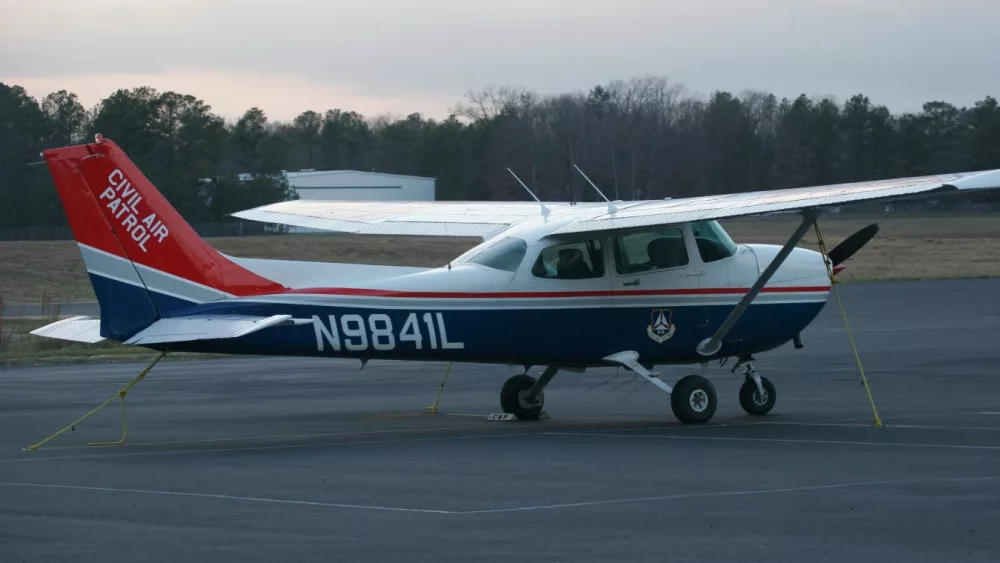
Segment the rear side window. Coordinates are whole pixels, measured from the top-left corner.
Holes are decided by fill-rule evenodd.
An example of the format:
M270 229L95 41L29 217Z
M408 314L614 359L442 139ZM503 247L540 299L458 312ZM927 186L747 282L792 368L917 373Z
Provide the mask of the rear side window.
M664 228L651 231L647 231L616 237L613 244L616 272L621 275L633 274L686 266L690 261L681 228Z
M596 240L589 240L555 245L547 247L541 251L532 268L532 274L536 277L554 279L578 279L599 278L604 276L604 264L601 243Z

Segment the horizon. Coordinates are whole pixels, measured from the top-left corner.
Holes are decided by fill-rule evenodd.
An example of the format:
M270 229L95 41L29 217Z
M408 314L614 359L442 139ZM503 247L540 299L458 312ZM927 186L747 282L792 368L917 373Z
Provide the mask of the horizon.
M60 89L75 92L88 110L117 89L142 86L194 95L230 121L252 107L260 107L272 120L286 122L306 110L348 109L368 116L421 114L434 119L445 118L466 93L494 86L521 88L543 95L584 92L597 85L638 76L666 76L702 100L715 92L765 91L790 100L803 93L812 98L832 97L841 103L859 92L896 114L919 111L926 101L943 101L965 108L1000 90L1000 79L984 40L993 34L992 22L1000 20L1000 4L984 0L955 0L947 10L931 0L884 0L875 5L859 0L748 0L740 1L629 0L618 4L564 0L512 0L502 5L469 5L458 0L429 0L418 5L400 0L337 1L287 0L279 11L255 2L174 0L142 6L122 0L97 0L83 5L67 0L43 0L10 4L0 25L0 82L24 87L36 100Z
M227 124L235 123L246 111L256 107L264 111L270 124L289 124L299 115L307 111L315 111L322 116L328 110L356 111L368 120L387 117L393 120L404 119L407 115L418 113L422 118L442 121L456 114L455 110L459 104L466 103L468 99L463 94L441 109L426 111L419 109L389 109L373 112L365 112L349 105L308 106L297 111L293 110L285 114L274 115L268 111L268 104L252 104L240 110L221 112L212 100L201 96L198 92L167 88L161 88L149 83L137 83L133 85L115 87L102 94L86 90L82 96L78 91L66 87L49 89L31 89L15 82L9 83L0 78L0 83L13 87L20 86L40 104L47 95L64 90L71 94L76 94L85 110L89 112L99 106L103 100L118 90L132 91L137 88L152 87L159 95L171 91L184 95L191 95L205 103L213 114L223 118ZM724 90L737 98L748 92L761 92L774 95L779 103L784 99L792 101L803 95L814 101L829 99L841 108L854 95L867 96L873 106L885 106L892 115L917 114L923 111L923 104L934 102L944 102L959 108L972 108L975 104L988 98L998 98L997 94L987 92L978 97L962 103L947 99L936 98L924 100L915 106L902 109L894 107L862 91L841 95L801 92L789 95L785 95L763 89L744 89ZM555 92L540 92L508 85L487 85L478 89L468 88L466 92L480 93L489 88L505 87L535 93L541 98L569 95L586 95L590 89ZM668 77L654 77L668 79L668 84L681 87L680 95L684 99L692 99L707 102L715 91L705 92L687 88L683 82L670 81ZM647 78L651 75L643 75L626 78L615 79L599 84L594 84L591 88L598 86L606 87L615 82L626 84L632 80Z

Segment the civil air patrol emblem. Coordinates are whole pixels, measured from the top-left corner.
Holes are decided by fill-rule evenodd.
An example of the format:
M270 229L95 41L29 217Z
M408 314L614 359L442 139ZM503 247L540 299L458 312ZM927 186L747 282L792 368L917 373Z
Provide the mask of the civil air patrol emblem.
M668 309L654 309L651 313L651 322L647 329L647 333L650 338L658 343L662 343L671 338L675 334L676 327L672 322L672 312Z

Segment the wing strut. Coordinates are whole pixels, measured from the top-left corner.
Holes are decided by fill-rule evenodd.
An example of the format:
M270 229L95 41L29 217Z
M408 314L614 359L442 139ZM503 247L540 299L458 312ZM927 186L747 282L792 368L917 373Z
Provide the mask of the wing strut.
M810 228L814 225L820 213L817 209L811 208L802 211L803 219L800 225L737 305L713 336L702 341L697 347L697 351L704 356L710 356L716 354L721 348L723 339L733 327L755 298Z

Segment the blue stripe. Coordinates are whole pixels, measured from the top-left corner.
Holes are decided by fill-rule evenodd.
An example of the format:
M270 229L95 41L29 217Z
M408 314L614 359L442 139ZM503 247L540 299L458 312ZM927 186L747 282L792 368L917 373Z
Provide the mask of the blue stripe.
M311 325L268 328L241 338L170 344L169 350L237 354L348 357L352 358L500 363L543 365L552 364L603 365L602 357L626 350L636 350L645 364L688 364L706 360L696 352L696 345L714 331L730 313L734 305L682 305L671 307L669 298L664 300L665 315L675 327L671 338L661 343L649 337L653 309L598 307L582 309L530 309L436 310L432 308L378 309L307 304L247 303L224 301L196 305L154 292L156 304L166 304L164 316L199 314L292 315L296 318L317 318L331 334L330 315L336 325L341 350L337 352L321 333L323 351L317 343L317 328ZM780 303L752 305L731 332L717 357L733 356L740 352L759 353L784 344L805 328L819 313L826 302L805 303ZM103 294L114 294L112 314L129 318L127 335L135 334L138 317L132 313L146 299L144 289L94 276ZM378 330L387 316L391 332L392 349L378 350L372 342L372 322ZM408 319L415 320L421 336L422 349L400 337ZM463 349L442 349L438 312L450 342L463 342ZM347 343L362 344L362 337L350 335L361 326L365 345L362 350L348 350ZM387 334L379 342L390 343ZM108 311L102 301L102 316ZM429 319L434 333L433 346Z

